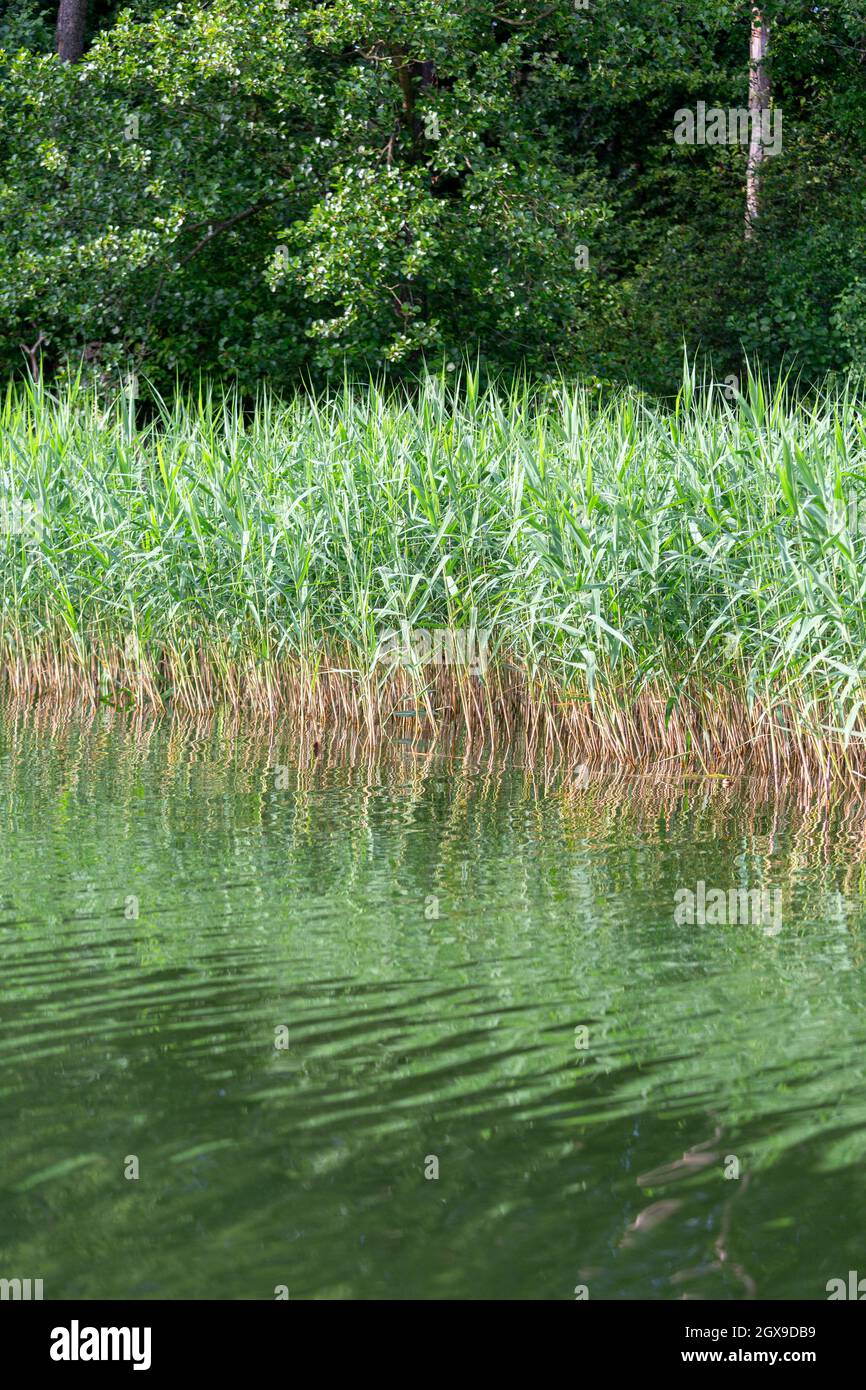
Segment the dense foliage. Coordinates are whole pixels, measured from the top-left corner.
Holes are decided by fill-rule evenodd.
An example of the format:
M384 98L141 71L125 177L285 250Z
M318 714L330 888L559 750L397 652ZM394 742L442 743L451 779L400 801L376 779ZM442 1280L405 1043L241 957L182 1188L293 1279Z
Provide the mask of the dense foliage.
M159 384L203 372L233 377L249 392L262 377L280 385L350 371L410 372L477 352L484 368L576 372L666 390L678 375L683 345L712 354L719 376L741 372L744 354L794 362L809 378L862 363L866 346L866 0L767 0L773 104L784 115L783 151L762 166L762 214L755 237L744 238L745 148L674 143L674 112L697 103L739 108L747 103L750 5L743 0L486 0L188 0L175 6L90 0L86 46L80 62L63 63L52 49L57 3L0 1L0 365L41 364L47 376L84 368L102 376L133 369Z
M853 743L857 764L866 769L863 669L866 664L866 441L862 397L842 387L797 399L752 377L732 403L688 371L670 407L627 389L601 405L591 390L564 382L483 390L477 373L442 375L387 392L351 386L279 402L266 391L246 414L235 397L176 394L149 425L137 427L125 396L110 404L94 392L9 391L0 414L0 637L5 679L26 690L125 691L137 702L278 706L293 691L323 708L323 723L340 725L354 708L372 725L393 705L395 674L435 708L471 703L471 724L534 723L539 713L585 750L600 743L619 756L713 754L773 761ZM438 660L430 633L489 634L487 656L469 684L436 694Z

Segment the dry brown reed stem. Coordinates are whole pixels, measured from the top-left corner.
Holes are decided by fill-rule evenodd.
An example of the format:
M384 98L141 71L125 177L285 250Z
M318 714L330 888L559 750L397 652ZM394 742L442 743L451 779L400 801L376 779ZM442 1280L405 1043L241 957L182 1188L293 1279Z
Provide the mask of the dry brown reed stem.
M862 785L866 774L866 729L861 719L846 742L828 738L821 714L756 700L750 708L741 695L721 685L681 691L675 704L659 689L597 688L595 701L540 685L509 661L491 667L483 680L456 668L438 668L422 687L401 667L387 674L354 671L348 654L332 652L317 663L232 661L224 652L167 646L157 655L134 657L120 646L100 643L83 658L71 641L48 640L7 656L0 668L0 691L16 705L76 705L83 710L126 707L148 717L167 712L205 719L217 711L255 722L285 725L318 743L351 728L369 745L396 736L447 744L458 737L468 745L519 751L521 757L648 771L699 771L717 778L749 775L781 788L793 779L811 796L835 784Z

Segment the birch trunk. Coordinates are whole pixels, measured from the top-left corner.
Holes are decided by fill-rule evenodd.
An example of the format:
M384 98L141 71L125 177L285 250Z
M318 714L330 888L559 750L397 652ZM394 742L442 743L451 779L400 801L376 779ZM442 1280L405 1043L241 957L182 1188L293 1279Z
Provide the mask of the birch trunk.
M745 233L747 238L751 238L760 209L760 168L765 156L765 150L762 140L763 112L769 112L771 89L766 63L769 40L769 26L763 19L761 9L753 7L750 42L749 91L750 137L746 179L746 218Z

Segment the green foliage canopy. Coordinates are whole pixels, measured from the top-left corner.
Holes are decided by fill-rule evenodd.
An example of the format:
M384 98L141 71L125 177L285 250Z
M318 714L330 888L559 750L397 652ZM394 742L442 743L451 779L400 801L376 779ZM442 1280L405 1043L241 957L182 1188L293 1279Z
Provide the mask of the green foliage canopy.
M723 107L747 102L749 5L736 0L611 0L577 9L573 0L338 0L319 4L275 0L91 5L89 43L81 63L64 65L51 50L51 12L14 0L0 15L0 356L7 367L22 365L21 345L43 337L43 366L50 372L139 368L156 382L201 372L235 377L243 387L369 369L406 373L474 352L491 369L566 370L664 388L679 374L683 340L734 370L747 351L773 365L790 356L811 375L861 362L866 341L865 7L857 0L827 6L791 0L769 3L774 100L785 115L783 154L765 163L760 235L746 246L743 235L744 148L675 146L673 112L700 99Z

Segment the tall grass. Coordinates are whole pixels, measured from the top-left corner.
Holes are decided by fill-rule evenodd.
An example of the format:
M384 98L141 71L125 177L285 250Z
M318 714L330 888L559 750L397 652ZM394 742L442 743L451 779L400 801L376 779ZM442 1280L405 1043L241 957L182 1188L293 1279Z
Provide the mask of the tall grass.
M5 688L17 697L84 696L87 700L197 710L223 703L296 718L317 731L352 721L375 733L460 723L472 737L520 738L590 760L692 760L717 771L751 766L783 776L795 765L810 776L866 770L866 437L862 395L845 385L802 396L753 374L733 401L687 369L676 401L659 404L627 391L601 402L579 386L513 384L483 391L471 370L451 379L429 377L402 395L346 385L323 398L300 393L286 403L264 395L246 415L236 400L203 392L158 402L153 421L137 428L128 400L105 401L73 388L59 398L40 386L9 386L0 414L0 659ZM489 629L489 667L480 675L457 667L393 667L382 644L386 629Z

